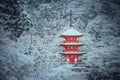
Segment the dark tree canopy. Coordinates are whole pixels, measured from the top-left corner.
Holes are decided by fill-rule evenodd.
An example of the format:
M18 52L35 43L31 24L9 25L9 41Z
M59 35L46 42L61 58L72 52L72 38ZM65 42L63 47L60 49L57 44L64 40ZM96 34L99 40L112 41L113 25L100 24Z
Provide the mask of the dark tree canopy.
M9 31L11 33L9 35L10 39L15 40L17 40L15 39L21 36L19 35L21 35L23 31L29 30L29 28L25 26L30 26L30 21L23 9L22 6L24 6L25 3L23 1L15 0L2 0L4 1L0 1L0 6L1 10L0 8L1 15L0 13L0 18L4 20L5 22L3 26L5 26L4 29L5 31Z

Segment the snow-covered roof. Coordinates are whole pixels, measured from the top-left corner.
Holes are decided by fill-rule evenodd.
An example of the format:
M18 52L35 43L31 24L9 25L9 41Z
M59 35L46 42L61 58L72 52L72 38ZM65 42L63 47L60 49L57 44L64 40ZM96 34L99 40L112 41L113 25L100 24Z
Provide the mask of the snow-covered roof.
M81 43L62 43L59 45L74 45L83 46L85 44Z
M60 35L72 36L79 36L84 35L73 28L71 28L69 29Z
M61 52L61 54L85 54L85 52Z

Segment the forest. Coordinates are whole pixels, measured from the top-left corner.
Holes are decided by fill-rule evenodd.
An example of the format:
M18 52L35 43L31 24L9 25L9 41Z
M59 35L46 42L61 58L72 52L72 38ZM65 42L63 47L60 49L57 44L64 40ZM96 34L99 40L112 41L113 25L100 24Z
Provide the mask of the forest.
M119 80L120 78L120 0L0 0L0 80ZM68 64L64 63L64 57L60 55L60 51L61 52L63 48L57 45L64 41L59 36L68 29L70 28L70 20L71 20L71 26L78 31L83 33L84 37L80 38L79 41L85 44L85 45L79 49L87 54L79 58L78 64ZM70 11L72 11L71 16L70 18Z

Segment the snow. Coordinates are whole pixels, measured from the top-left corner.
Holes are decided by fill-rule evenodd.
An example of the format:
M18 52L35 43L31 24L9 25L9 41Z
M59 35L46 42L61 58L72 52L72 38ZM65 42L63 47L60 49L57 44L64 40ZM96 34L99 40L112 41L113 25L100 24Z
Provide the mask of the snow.
M86 54L83 52L61 52L61 54Z
M119 78L120 68L119 69L120 59L120 27L119 29L120 23L119 24L120 18L120 5L116 4L115 0L114 1L112 0L114 4L109 3L111 7L107 6L103 6L103 1L101 0L58 0L56 1L58 2L44 3L46 4L37 2L39 1L48 1L46 0L25 0L27 4L23 7L25 11L24 12L30 16L25 17L29 17L32 22L32 28L30 27L30 31L25 33L29 35L25 35L23 32L20 37L15 41L10 40L8 35L10 33L6 31L4 31L4 23L6 23L6 20L9 19L9 15L5 13L0 13L2 17L0 20L1 22L0 28L0 80L81 80L118 80ZM64 35L76 36L77 35L83 35L84 33L84 37L80 38L80 43L84 43L86 45L81 47L80 46L80 50L85 52L86 54L83 56L79 57L79 63L77 64L68 64L64 63L64 57L59 54L63 49L64 48L57 45L61 43L62 43L63 39L59 37L59 35L64 32ZM69 25L69 10L70 10L73 9L72 22L72 30L69 29L71 29ZM109 12L107 15L100 11L104 8L105 12ZM106 10L113 9L114 13L110 14L112 12ZM110 1L110 0L105 0L105 2ZM57 0L48 0L51 1L55 1ZM5 1L8 2L12 0L10 0ZM64 31L68 30L68 33ZM14 17L11 16L12 20ZM6 10L9 8L9 4L8 7ZM19 24L19 19L18 22ZM71 44L73 43L68 43Z
M60 35L72 36L79 36L84 35L73 28L71 28L69 29Z

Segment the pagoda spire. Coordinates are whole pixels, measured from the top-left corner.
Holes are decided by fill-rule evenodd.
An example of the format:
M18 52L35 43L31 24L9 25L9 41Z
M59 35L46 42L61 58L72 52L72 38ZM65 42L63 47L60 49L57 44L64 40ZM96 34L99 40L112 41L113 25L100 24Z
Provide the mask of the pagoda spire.
M72 27L72 18L71 20L72 14L72 10L70 10L70 15L69 13L70 21L70 27Z

